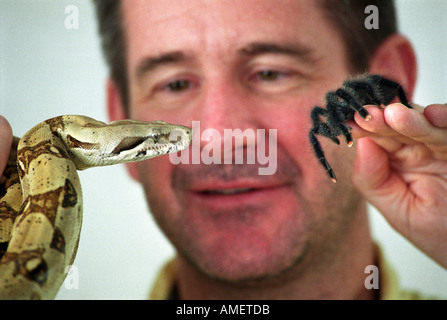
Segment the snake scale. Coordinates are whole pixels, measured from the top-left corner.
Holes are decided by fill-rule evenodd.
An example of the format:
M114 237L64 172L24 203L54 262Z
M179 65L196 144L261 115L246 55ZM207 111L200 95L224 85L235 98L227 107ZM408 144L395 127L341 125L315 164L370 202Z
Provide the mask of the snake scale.
M82 196L81 187L77 171L93 167L143 160L182 150L190 144L192 135L190 128L161 121L147 122L128 120L115 121L107 124L85 116L69 115L52 118L40 123L25 134L22 139L14 138L7 166L0 181L0 299L54 299L66 276L66 267L73 263L78 246L82 220Z

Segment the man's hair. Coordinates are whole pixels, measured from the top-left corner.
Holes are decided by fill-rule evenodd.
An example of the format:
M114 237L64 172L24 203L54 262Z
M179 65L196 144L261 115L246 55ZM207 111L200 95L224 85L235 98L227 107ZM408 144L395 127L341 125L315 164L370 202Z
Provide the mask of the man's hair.
M351 71L357 73L366 72L369 68L370 57L384 40L397 31L397 22L395 6L393 0L318 0L318 4L322 9L329 22L339 31L346 45L348 57L348 61L350 65ZM365 9L370 5L376 6L378 13L378 29L369 29L365 27L365 20L370 13L365 13Z
M370 57L386 38L397 31L397 26L394 0L317 0L320 7L330 23L340 32L346 45L349 65L352 73L361 73L368 70ZM126 111L128 110L129 98L129 91L127 79L126 60L126 39L120 0L92 0L96 8L98 26L103 52L108 65L111 78L115 81L121 96L121 101ZM379 15L378 29L369 29L365 27L365 20L367 16L364 9L369 5L376 5Z
M127 80L126 55L126 42L122 11L121 6L121 0L92 0L95 6L98 23L98 30L101 40L102 50L107 64L109 68L109 74L116 84L121 96L121 101L126 112L128 111L129 99L129 90Z

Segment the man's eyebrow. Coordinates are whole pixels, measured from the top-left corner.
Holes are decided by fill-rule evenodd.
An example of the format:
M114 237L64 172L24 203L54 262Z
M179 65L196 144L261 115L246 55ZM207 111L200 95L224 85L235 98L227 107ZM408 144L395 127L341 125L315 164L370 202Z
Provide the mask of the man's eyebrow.
M299 58L307 62L311 62L316 59L313 54L313 50L302 45L296 44L280 43L282 44L262 42L254 42L240 49L239 51L241 55L250 57L268 53L288 55ZM171 51L173 52L168 52L155 56L150 56L146 57L139 62L136 68L136 75L137 79L140 79L149 72L163 65L174 64L188 60L188 55L181 51Z
M305 61L311 62L311 61L315 60L314 51L310 48L303 45L298 44L280 43L271 43L255 42L244 47L239 50L242 55L249 56L255 56L263 54L270 54L268 53L277 54L281 54L288 55L299 58Z
M172 51L174 52L169 52L161 54L157 56L150 56L145 58L138 63L136 69L136 75L137 79L139 79L149 72L163 65L172 64L180 62L187 60L186 54L180 51Z

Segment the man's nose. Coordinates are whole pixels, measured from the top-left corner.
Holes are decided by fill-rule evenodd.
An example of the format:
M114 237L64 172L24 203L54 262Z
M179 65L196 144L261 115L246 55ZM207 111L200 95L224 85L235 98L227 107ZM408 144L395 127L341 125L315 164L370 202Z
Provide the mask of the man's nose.
M234 150L246 148L248 142L244 139L236 139L231 133L236 129L244 130L247 128L254 128L253 124L254 118L250 111L251 106L249 94L245 92L235 84L222 81L216 81L204 87L202 93L195 119L200 120L200 129L202 132L200 147L201 151L205 146L209 148L212 142L213 153L218 148L221 152L221 157L228 155L232 155ZM255 143L253 140L250 145Z
M198 115L203 129L210 128L217 129L222 135L224 129L239 128L247 127L247 123L250 121L249 110L250 106L247 100L247 95L239 88L234 84L221 81L215 81L215 82L208 84L204 89L200 103Z

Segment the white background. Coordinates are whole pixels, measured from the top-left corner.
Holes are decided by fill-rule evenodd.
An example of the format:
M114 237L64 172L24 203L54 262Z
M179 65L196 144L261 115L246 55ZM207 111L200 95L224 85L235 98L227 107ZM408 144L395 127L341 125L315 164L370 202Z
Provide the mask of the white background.
M106 122L104 86L107 73L100 51L92 5L89 0L0 0L0 113L10 121L16 135L20 136L37 123L53 116L64 114L85 114ZM88 170L80 173L84 194L84 220L80 245L75 263L78 274L78 289L70 289L63 285L58 295L59 299L145 299L156 274L162 264L175 253L154 223L148 211L141 188L127 176L123 165ZM410 38L416 49L419 65L419 74L415 102L424 105L437 102L447 102L447 24L445 17L447 10L447 0L401 0L397 2L401 31ZM447 297L447 272L427 258L388 226L373 208L371 214L373 233L397 271L402 285L424 293ZM69 30L64 27L65 9L67 5L76 5L79 10L79 29Z

